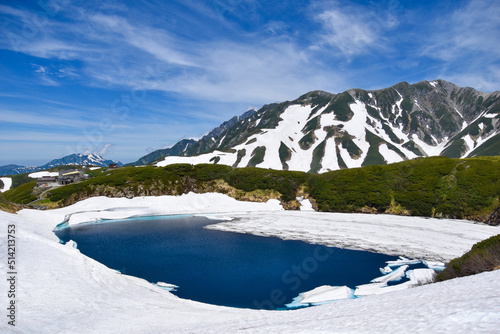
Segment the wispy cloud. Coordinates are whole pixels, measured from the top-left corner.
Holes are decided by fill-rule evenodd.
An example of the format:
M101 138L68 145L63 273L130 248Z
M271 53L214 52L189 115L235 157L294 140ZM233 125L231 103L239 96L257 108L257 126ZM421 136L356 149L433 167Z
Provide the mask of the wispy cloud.
M51 78L53 74L47 67L31 63L32 67L36 70L34 70L40 79L42 85L51 86L57 86L60 84L59 83Z
M384 48L384 34L388 31L397 27L399 23L397 15L400 9L398 5L388 4L385 6L373 7L368 10L364 7L349 2L325 1L321 1L316 3L313 7L315 20L321 24L320 41L311 47L318 49L324 48L336 50L340 56L349 60L353 57L361 55Z
M437 19L432 23L433 30L429 31L426 38L427 43L423 45L421 55L427 57L438 60L442 62L441 76L449 80L454 80L457 84L470 85L487 91L498 90L500 86L500 20L500 5L499 1L473 0L456 6L449 16Z
M441 59L447 61L453 61L461 58L465 58L480 54L485 52L489 53L493 51L500 55L500 22L496 18L500 17L500 3L496 1L474 0L460 6L445 19L439 18L437 22L433 26L435 30L430 37L428 46L423 52L424 55Z

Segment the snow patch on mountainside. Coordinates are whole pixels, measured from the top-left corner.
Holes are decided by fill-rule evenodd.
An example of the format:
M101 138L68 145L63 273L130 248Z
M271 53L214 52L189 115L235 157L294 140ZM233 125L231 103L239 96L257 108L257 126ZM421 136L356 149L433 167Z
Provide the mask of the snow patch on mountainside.
M4 192L10 190L10 189L12 185L12 179L7 177L2 177L4 178L0 178L0 179L3 183L4 184L3 189L0 189L0 192Z

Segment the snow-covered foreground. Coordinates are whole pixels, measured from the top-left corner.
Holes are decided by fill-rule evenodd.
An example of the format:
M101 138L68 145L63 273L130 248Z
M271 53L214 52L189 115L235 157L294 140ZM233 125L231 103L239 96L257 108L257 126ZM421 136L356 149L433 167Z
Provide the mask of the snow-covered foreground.
M121 218L136 214L197 213L210 213L237 218L233 221L221 223L219 227L227 230L231 228L254 233L306 240L338 246L348 245L353 248L387 249L399 254L428 259L446 259L460 255L475 242L497 233L500 229L462 221L431 220L400 217L281 212L278 203L241 203L223 195L215 194L196 195L190 194L185 196L126 199L93 198L67 208L49 211L24 210L16 214L0 212L0 240L7 240L7 225L16 225L16 327L7 325L6 309L8 304L6 278L7 251L0 252L1 290L0 304L4 314L0 323L0 333L180 333L287 332L296 333L339 332L346 333L403 331L422 332L495 332L500 325L500 271L400 291L378 296L372 296L294 311L260 311L219 307L180 299L160 287L140 279L120 274L84 256L69 243L61 246L51 230L70 213L81 212L71 217L70 222L84 221L84 217L95 219L101 214L109 218ZM347 226L350 216L354 226ZM444 255L438 256L440 249Z

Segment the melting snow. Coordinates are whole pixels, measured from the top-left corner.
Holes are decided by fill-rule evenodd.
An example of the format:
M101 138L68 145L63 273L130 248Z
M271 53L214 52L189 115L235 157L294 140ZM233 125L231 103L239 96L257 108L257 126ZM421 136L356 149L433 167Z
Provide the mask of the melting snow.
M311 201L308 199L304 199L304 197L298 197L297 199L299 202L301 206L300 207L300 211L314 211Z
M59 173L57 172L39 171L40 172L36 172L28 174L28 177L33 178L40 178L45 176L54 177L59 175Z
M403 100L403 96L396 90L399 96L400 97L398 101L396 101L396 104L392 106L392 113L397 116L399 116L402 112L401 104ZM396 106L398 107L397 112L396 111Z
M388 163L393 163L400 162L404 160L399 154L392 150L388 148L387 144L381 144L379 147L379 151L387 162Z
M286 306L290 308L302 306L311 304L314 305L321 305L330 302L338 300L347 299L351 299L354 297L353 290L346 286L337 286L323 285L312 290L305 292L301 293L292 303Z
M0 178L4 185L3 189L0 189L0 193L3 192L10 190L10 189L12 185L12 179L8 177L1 177L3 178Z
M395 270L390 273L380 277L375 278L370 282L374 283L387 283L393 281L398 281L402 279L405 275L406 270L410 266L406 265L402 265L404 266L400 266L397 270Z
M436 146L430 145L419 139L416 135L412 135L411 139L419 146L420 146L427 155L428 156L438 156L442 152L445 147L446 143L448 142L444 141Z
M421 262L420 260L413 259L409 259L402 256L400 256L398 260L392 261L388 261L386 262L389 268L390 267L397 267L405 265L408 265L417 264Z
M494 137L498 134L496 133L492 133L491 135L484 138L482 137L477 138L475 146L472 146L472 150L470 147L468 142L473 141L471 137L470 138L470 134L462 138L465 140L469 147L469 150L462 156L464 157L468 157L469 154L473 151L475 147L477 147L481 145L485 142Z
M157 282L156 285L167 291L176 291L178 287L177 285L161 282Z
M422 263L427 266L427 267L431 269L440 271L445 269L445 265L443 262L437 261L431 261L423 260Z

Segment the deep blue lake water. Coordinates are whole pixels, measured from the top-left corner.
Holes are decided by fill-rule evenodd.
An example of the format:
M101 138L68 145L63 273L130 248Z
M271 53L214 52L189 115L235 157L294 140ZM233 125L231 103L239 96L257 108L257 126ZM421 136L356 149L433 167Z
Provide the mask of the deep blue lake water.
M368 283L372 279L381 275L379 268L386 266L384 261L397 260L394 256L313 245L299 241L286 241L276 238L210 230L202 227L216 222L203 217L182 216L139 218L102 223L79 225L56 231L57 236L64 242L75 240L81 253L125 274L143 278L153 283L164 282L180 286L175 294L182 298L218 305L263 309L281 309L301 292L309 291L321 285L346 286L353 288L357 285Z

